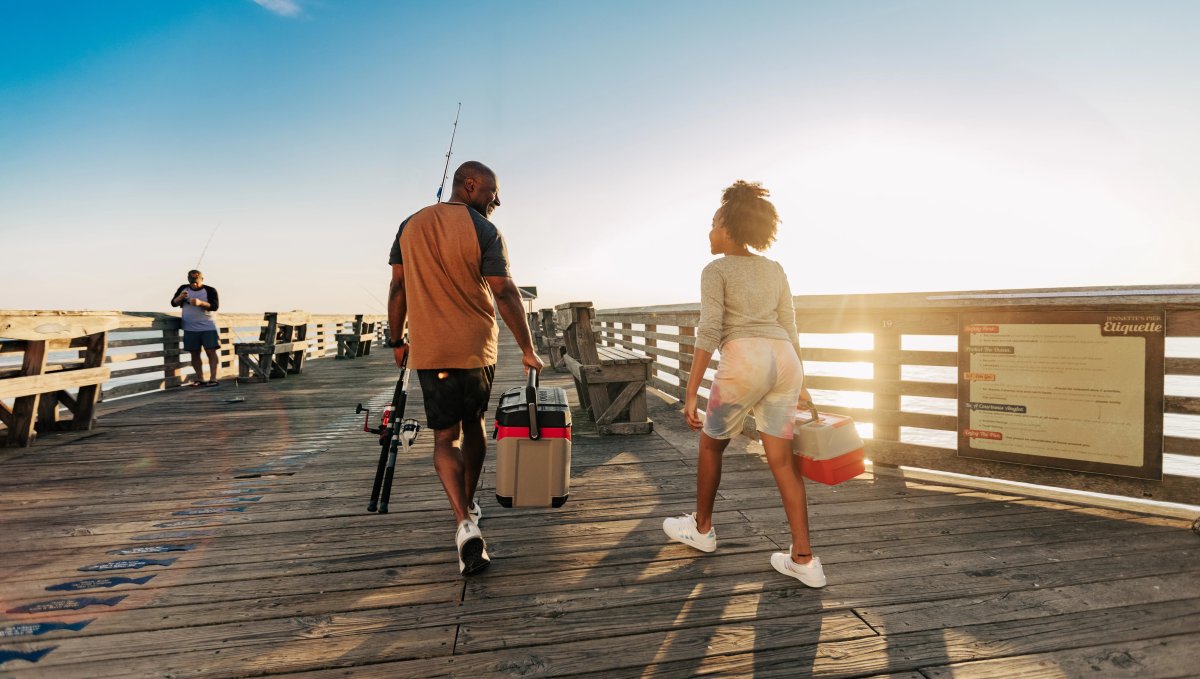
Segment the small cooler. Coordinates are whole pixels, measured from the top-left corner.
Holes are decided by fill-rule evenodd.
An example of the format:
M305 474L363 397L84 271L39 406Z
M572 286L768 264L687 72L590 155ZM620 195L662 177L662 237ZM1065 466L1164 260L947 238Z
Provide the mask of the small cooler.
M561 507L569 496L571 456L571 415L565 390L561 388L539 388L537 371L530 370L528 386L510 389L502 394L496 413L494 435L497 440L496 497L502 507Z
M844 416L817 412L815 408L810 411L798 411L796 415L793 442L793 452L801 457L801 473L807 478L828 485L835 485L860 475L865 471L863 441L859 436L851 418Z

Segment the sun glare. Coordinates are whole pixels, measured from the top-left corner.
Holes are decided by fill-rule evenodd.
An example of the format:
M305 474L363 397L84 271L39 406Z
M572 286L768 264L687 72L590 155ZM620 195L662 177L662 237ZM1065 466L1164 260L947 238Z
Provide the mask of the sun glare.
M1078 239L1080 227L1120 235L1146 220L1138 205L1140 187L1123 180L1113 158L1102 159L1105 143L1088 144L1082 139L1055 140L1014 130L994 131L893 129L883 126L837 130L823 143L796 142L776 161L768 180L784 220L777 245L768 254L785 264L795 294L851 292L901 292L1087 283L1089 275L1100 276L1106 257L1120 259L1111 248ZM1093 252L1068 275L1058 252Z

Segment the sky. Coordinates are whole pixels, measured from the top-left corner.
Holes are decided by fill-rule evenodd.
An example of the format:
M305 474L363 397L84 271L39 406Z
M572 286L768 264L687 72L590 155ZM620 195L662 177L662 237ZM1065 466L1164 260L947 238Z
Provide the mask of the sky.
M463 104L450 166L477 159L498 171L502 204L491 217L506 238L515 282L538 287L537 308L583 299L603 308L698 302L700 269L711 259L706 236L723 188L742 178L768 187L782 219L777 243L764 254L783 263L795 295L1200 283L1200 3L1076 1L597 2L376 2L340 0L84 1L0 0L0 308L167 311L170 295L198 263L230 312L303 309L318 313L383 313L388 277L387 252L401 220L436 199L458 102Z

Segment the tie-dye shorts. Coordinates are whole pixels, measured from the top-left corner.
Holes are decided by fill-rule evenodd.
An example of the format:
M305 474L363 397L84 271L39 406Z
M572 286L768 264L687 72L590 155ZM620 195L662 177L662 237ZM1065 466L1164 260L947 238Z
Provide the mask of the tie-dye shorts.
M791 343L782 339L745 338L727 341L720 349L719 364L710 392L703 432L715 439L729 439L741 432L746 416L753 413L758 432L782 438L792 438L796 405L804 380L803 367Z

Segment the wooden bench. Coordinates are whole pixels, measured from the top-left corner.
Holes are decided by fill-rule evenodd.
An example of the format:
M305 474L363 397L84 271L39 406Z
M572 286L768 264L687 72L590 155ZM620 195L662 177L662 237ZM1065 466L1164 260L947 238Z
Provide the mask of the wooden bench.
M551 367L559 372L567 372L565 358L567 353L565 339L560 333L557 327L555 309L541 309L538 313L538 320L539 336L545 351L550 359Z
M346 333L336 333L337 349L336 359L352 359L370 354L372 345L376 335L376 323L372 321L364 321L364 314L355 315L350 332Z
M91 314L0 315L0 337L10 340L0 344L0 354L23 353L21 368L0 371L0 399L14 398L12 409L0 401L0 419L7 428L7 435L0 443L10 446L29 446L38 434L56 430L89 430L94 426L96 402L99 398L101 385L110 378L110 369L104 365L107 346L107 333L120 323L115 315ZM80 349L81 360L50 364L46 361L51 350ZM59 421L59 404L65 405L72 417ZM73 396L68 389L78 389Z
M258 342L235 343L234 348L239 364L239 380L251 382L266 382L273 378L285 378L289 374L301 374L305 358L307 345L307 330L310 317L306 312L296 311L287 313L271 312L264 313L264 323Z
M652 432L653 424L647 417L646 386L651 377L653 359L623 348L598 346L592 324L594 313L591 302L572 302L556 306L557 323L562 327L566 351L564 361L566 368L573 376L581 405L588 411L601 434L639 434Z

